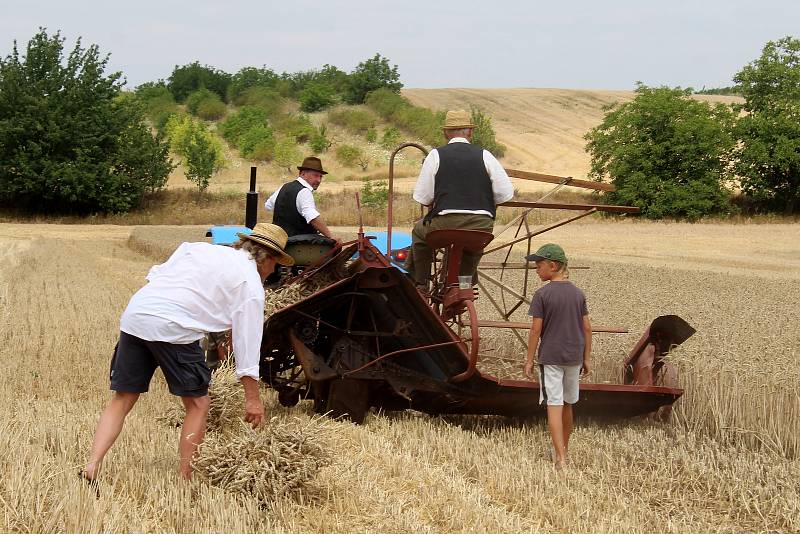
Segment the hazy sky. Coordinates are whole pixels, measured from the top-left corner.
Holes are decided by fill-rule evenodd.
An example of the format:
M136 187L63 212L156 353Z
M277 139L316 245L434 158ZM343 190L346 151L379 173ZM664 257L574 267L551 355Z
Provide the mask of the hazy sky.
M71 49L77 36L111 54L111 69L122 70L131 86L169 76L174 66L197 60L232 73L244 66L267 66L278 71L308 70L329 63L349 72L359 62L379 52L396 64L406 87L539 87L631 89L638 79L649 85L725 86L742 66L758 57L765 42L789 35L800 38L800 0L683 0L661 1L638 0L508 1L398 1L290 0L282 2L228 0L187 2L140 0L129 1L0 0L0 55L7 56L15 38L22 49L40 25L67 38L66 49Z

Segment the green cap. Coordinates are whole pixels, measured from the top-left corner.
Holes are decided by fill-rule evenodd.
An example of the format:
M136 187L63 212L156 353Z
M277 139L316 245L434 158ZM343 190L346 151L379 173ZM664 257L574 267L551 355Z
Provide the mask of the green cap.
M551 243L542 245L534 254L526 256L527 261L537 261L548 260L567 264L567 258L563 249L559 245Z

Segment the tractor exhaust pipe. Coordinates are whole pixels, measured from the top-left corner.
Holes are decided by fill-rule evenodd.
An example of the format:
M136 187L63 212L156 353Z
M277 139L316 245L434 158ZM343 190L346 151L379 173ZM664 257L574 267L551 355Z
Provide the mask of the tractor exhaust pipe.
M253 229L257 222L258 212L258 194L256 190L256 179L257 167L251 165L250 172L250 189L246 195L246 205L245 226L251 229Z

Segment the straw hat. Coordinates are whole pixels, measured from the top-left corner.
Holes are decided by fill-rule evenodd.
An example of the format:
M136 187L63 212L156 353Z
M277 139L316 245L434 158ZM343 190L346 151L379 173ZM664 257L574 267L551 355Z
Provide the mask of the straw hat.
M294 264L294 259L284 252L288 237L285 231L280 227L276 225L267 223L257 223L250 234L236 233L240 239L248 239L260 245L279 253L278 263L282 265L290 266Z
M329 173L324 171L320 159L312 156L313 157L305 157L301 165L297 167L299 171L300 170L310 170L319 172L324 175Z
M445 122L443 128L444 130L455 129L475 128L475 125L471 123L471 118L468 112L464 110L451 110L446 112Z

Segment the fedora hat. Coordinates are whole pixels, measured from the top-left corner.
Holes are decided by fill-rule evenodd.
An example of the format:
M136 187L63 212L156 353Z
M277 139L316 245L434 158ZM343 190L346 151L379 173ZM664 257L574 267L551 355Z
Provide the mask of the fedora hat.
M443 128L444 130L455 129L475 128L475 125L471 123L471 118L469 113L464 110L451 110L446 112L445 122Z
M320 158L313 157L305 157L301 165L297 167L299 171L300 170L310 170L319 172L324 175L328 173L323 169Z
M282 265L289 266L294 265L294 259L284 252L288 237L285 231L280 227L276 225L268 223L257 223L250 234L240 233L236 233L241 240L247 239L272 250L280 254L277 262Z

